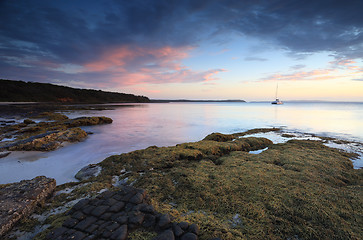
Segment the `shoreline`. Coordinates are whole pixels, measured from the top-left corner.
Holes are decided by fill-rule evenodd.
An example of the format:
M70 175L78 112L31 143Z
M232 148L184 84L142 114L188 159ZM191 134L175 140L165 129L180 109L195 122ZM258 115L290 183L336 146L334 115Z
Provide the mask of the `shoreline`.
M210 239L215 236L224 239L237 239L254 236L253 232L261 227L274 228L275 224L271 225L261 224L257 218L251 222L244 211L235 204L254 204L254 195L247 198L245 203L240 202L240 198L244 199L248 196L234 191L230 192L226 195L215 195L220 191L224 192L229 188L235 188L235 178L243 177L260 179L258 185L253 182L241 182L247 189L255 191L263 186L262 196L270 198L269 191L276 191L277 195L280 190L268 187L282 184L288 175L287 182L305 183L300 186L290 183L284 187L293 187L307 193L305 188L313 192L317 190L315 184L323 184L330 191L336 191L332 184L337 184L343 193L336 193L342 201L346 201L343 195L347 194L351 197L363 194L358 186L362 184L362 169L353 169L349 159L355 155L325 146L322 141L310 140L292 140L282 143L273 143L268 139L251 137L254 134L275 132L279 129L259 129L235 134L222 134L216 133L209 135L203 140L198 142L184 143L169 147L160 147L152 146L148 148L118 155L111 156L94 165L99 169L97 176L90 175L79 182L72 182L56 186L56 194L46 203L46 207L39 211L48 212L60 207L63 211L47 218L52 218L51 225L55 229L65 220L69 218L66 213L70 207L80 199L96 197L106 189L113 191L129 186L144 189L151 199L154 209L162 214L168 214L173 221L194 223L198 225L201 231L198 235L199 239ZM293 159L293 158L316 162L320 174L326 175L327 179L321 178L316 175L309 175L318 170ZM217 203L227 196L233 197L229 200L233 211L228 210ZM307 197L306 204L311 204L321 197L309 194L302 198ZM356 193L342 189L346 186L354 185ZM286 238L290 236L287 231L284 235L264 235L267 237L278 236ZM42 239L49 234L49 230L39 235L37 239ZM136 233L143 236L154 231L150 230ZM257 154L247 153L259 149L265 150ZM269 207L265 209L273 217L275 213ZM311 183L305 182L304 174L310 178ZM296 235L304 237L306 229ZM342 171L331 176L330 171ZM328 211L323 203L319 203L320 207ZM246 232L245 224L253 229ZM331 161L335 163L326 165L324 161ZM295 190L287 195L293 198ZM356 232L349 237L360 236ZM215 189L221 183L223 188ZM319 231L321 223L316 222ZM33 227L42 225L37 222ZM362 199L353 200L361 203ZM282 156L277 158L276 152ZM275 179L274 174L281 177ZM291 139L292 135L284 137ZM300 170L307 168L307 172ZM200 211L205 212L200 216ZM270 203L271 199L264 203ZM338 217L335 221L341 221ZM300 227L305 228L303 223ZM312 232L308 234L318 234ZM268 175L259 175L263 173Z

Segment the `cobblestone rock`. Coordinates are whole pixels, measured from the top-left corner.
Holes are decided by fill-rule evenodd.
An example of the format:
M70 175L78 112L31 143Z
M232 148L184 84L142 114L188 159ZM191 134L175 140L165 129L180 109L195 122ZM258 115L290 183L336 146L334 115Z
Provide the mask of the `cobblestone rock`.
M8 231L21 219L26 217L32 213L37 205L41 204L53 193L56 186L56 181L53 179L42 176L35 178L31 180L24 180L19 182L6 185L0 189L0 236L4 235Z
M169 215L156 212L150 202L148 197L145 191L128 186L123 186L120 190L115 192L107 191L92 199L85 199L78 202L69 212L69 218L64 221L62 227L52 230L46 237L46 239L80 239L85 240L98 239L127 240L128 233L138 228L144 228L148 231L154 231L159 234L153 239L158 240L193 240L198 239L199 230L197 225L185 222L179 223L173 223Z

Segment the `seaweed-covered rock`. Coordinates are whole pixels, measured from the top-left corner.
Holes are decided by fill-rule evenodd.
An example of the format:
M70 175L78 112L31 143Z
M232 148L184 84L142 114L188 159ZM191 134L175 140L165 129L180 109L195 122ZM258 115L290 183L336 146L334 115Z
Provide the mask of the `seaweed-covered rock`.
M4 234L12 228L16 222L32 213L37 205L42 204L45 200L48 197L52 194L56 186L56 181L53 179L42 176L35 178L31 180L24 180L19 182L6 185L2 187L0 185L0 236Z
M213 133L208 135L202 140L208 140L220 142L225 142L230 141L234 139L234 136L233 135L229 135L220 133Z
M65 120L70 119L65 115L60 113L50 112L44 112L35 117L33 118L45 118L49 120Z
M32 120L30 119L26 119L22 122L25 124L33 124L36 123Z
M30 138L13 143L5 147L12 151L47 151L54 150L60 146L64 142L74 142L79 141L87 137L87 133L83 130L79 128L72 128L64 131L49 132L31 137Z
M71 127L86 126L96 125L101 124L108 124L112 123L113 120L110 118L103 116L99 117L83 117L72 119L64 123L67 125Z

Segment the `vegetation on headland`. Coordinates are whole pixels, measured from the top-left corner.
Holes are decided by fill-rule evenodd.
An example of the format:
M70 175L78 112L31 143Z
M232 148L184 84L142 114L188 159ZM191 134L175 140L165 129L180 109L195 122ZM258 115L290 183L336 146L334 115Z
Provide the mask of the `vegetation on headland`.
M112 92L108 92L99 90L85 89L80 89L46 83L26 82L22 81L4 80L0 80L0 102L47 102L70 103L119 103L124 102L128 103L149 102L149 98L142 96L138 96L131 94Z
M100 175L77 183L70 183L58 186L58 190L70 188L75 190L54 197L50 207L60 206L75 199L96 194L103 188L114 188L117 184L131 184L136 187L146 189L156 209L161 212L170 214L177 221L186 221L198 224L201 230L200 239L209 239L214 236L224 239L362 239L363 235L361 228L363 221L363 169L353 169L350 159L355 155L324 146L320 141L291 140L283 144L273 144L266 138L239 138L247 133L228 135L216 133L207 136L203 141L179 144L173 147L159 147L153 146L146 149L109 157L99 164L102 168ZM247 151L268 147L268 149L259 154L251 154ZM59 225L58 217L54 217L48 223ZM64 215L60 213L59 218L64 219ZM259 131L270 131L265 129Z

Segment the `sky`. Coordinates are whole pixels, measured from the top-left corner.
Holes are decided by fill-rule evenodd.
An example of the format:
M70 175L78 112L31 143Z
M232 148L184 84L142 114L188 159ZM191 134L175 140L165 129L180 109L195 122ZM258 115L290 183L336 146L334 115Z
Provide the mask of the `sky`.
M0 0L0 78L5 79L58 84L72 87L97 89L145 95L153 99L243 99L249 101L274 101L277 84L279 99L287 100L363 101L363 0L256 0L252 1L242 0L108 0L64 0L60 1L38 0Z

